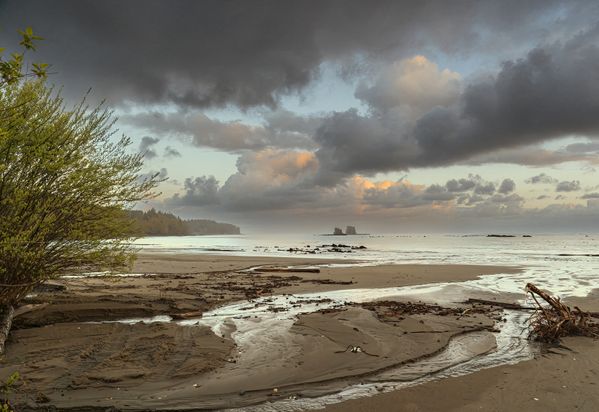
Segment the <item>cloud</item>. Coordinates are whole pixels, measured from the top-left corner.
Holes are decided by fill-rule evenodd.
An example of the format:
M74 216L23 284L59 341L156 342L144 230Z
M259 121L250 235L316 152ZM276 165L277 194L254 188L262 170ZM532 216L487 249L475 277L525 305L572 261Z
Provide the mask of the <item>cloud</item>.
M146 173L143 173L138 176L137 179L139 182L143 182L149 180L153 178L158 180L159 181L163 181L167 179L168 177L168 172L166 168L162 168L158 171L153 170Z
M169 206L173 207L188 206L198 207L217 204L219 203L218 195L219 183L214 176L201 176L203 177L189 178L185 179L184 186L184 192L182 195L176 194L165 202Z
M461 208L456 211L463 217L491 217L498 218L507 215L518 215L523 213L523 208L524 198L517 194L513 193L508 195L500 194L495 194L486 198L478 198L476 202L470 202L471 208Z
M581 189L580 183L577 179L572 181L562 181L557 184L556 188L556 192L568 192L577 191Z
M582 143L574 143L566 146L566 151L573 153L595 153L599 152L599 142L586 142Z
M441 207L448 210L457 203L469 206L485 202L500 203L498 199L504 199L503 204L514 199L504 194L493 197L496 185L472 174L468 178L452 179L445 184L417 185L404 178L397 181L374 181L361 176L354 176L334 186L319 186L316 182L319 165L314 153L307 151L286 151L278 149L267 149L257 152L247 152L240 156L237 163L237 172L232 175L221 185L212 177L187 178L182 191L164 202L170 207L190 207L230 213L262 213L270 211L296 210L303 214L305 210L319 210L334 214L336 209L339 213L370 213L374 210ZM460 200L457 195L466 196Z
M569 223L588 230L596 226L596 198L589 193L587 207L566 205L567 198L559 193L556 199L563 204L552 204L542 208L525 208L525 200L518 192L500 193L501 187L511 187L510 178L500 180L494 193L486 194L475 193L477 187L486 187L489 182L477 175L453 179L443 184L424 185L411 182L404 178L397 181L375 181L362 176L353 176L334 186L319 186L315 184L318 168L318 160L313 153L306 151L289 151L266 149L259 152L248 152L241 156L235 173L221 185L211 176L186 179L180 193L165 200L163 206L181 214L193 216L199 213L225 219L233 218L257 230L275 222L290 229L301 223L303 230L326 230L339 219L382 230L460 230L479 230L482 222L486 228L505 228L525 230L535 227L545 231L554 227L567 228ZM474 182L474 186L466 183L462 191L450 191L453 182ZM541 195L539 200L548 200L547 195Z
M0 25L8 35L31 24L46 40L39 53L42 60L53 63L59 82L79 90L78 95L92 86L102 98L118 103L129 101L145 104L175 103L182 106L201 108L232 105L245 108L264 105L274 107L283 95L300 92L318 76L323 62L334 62L340 65L345 73L351 73L357 55L372 61L389 61L425 50L464 56L474 51L489 55L514 48L526 40L534 42L553 33L568 33L579 30L595 17L589 12L592 2L565 3L551 0L493 2L487 1L471 2L467 1L426 3L385 0L373 4L359 0L329 0L310 4L262 0L252 4L241 1L183 1L174 6L158 0L53 1L33 0L11 0L0 3ZM547 17L559 14L549 25Z
M556 184L560 181L544 173L540 174L532 177L526 180L525 182L531 184Z
M144 136L141 140L139 147L139 152L143 154L145 158L151 159L157 157L157 153L152 147L158 143L160 139L148 136Z
M292 5L266 1L262 6L220 1L188 2L173 8L158 1L53 2L12 0L1 4L0 25L8 32L24 25L33 25L46 39L38 57L53 62L58 75L54 78L82 91L91 86L125 108L142 107L141 114L122 116L124 121L161 138L172 135L197 145L232 152L270 148L315 150L320 169L317 183L332 186L356 174L373 177L376 173L467 162L506 162L541 165L584 158L575 146L561 153L512 150L570 134L594 137L599 131L599 89L595 67L599 64L598 30L592 26L597 16L587 10L591 2L568 3L538 0L530 2L438 2L432 7L420 2L381 1L374 7L366 2L328 0L317 5ZM310 118L281 110L270 112L284 96L302 93L327 65L361 81L354 94L368 107ZM264 123L258 124L216 120L199 111L213 107L251 109L257 106ZM452 69L431 61L431 55L446 63L460 58L481 60L490 71L463 78ZM169 107L170 113L157 113L151 109ZM505 62L493 69L492 65L499 57ZM552 13L561 17L547 21ZM497 58L497 49L506 52Z
M369 104L372 109L383 111L398 109L403 118L416 120L435 107L440 106L446 107L456 102L459 97L461 85L461 76L457 73L447 69L439 70L438 66L424 56L418 55L411 58L396 62L385 68L373 84L369 85L363 82L359 85L356 91L356 96Z
M484 195L490 195L494 193L495 191L495 186L494 184L490 182L485 182L487 183L480 183L475 187L474 192L475 194Z
M303 205L307 206L321 196L319 189L311 183L318 167L314 154L306 151L284 151L272 149L267 149L257 152L247 152L240 156L237 162L237 172L232 175L221 186L212 175L185 179L183 194L177 194L165 201L169 206L178 207L184 206L199 207L217 205L221 209L229 211L245 211L285 209Z
M580 198L585 199L599 199L599 193L595 192L593 193L589 193L585 194Z
M285 151L269 149L254 153L246 153L239 158L237 162L238 172L229 177L221 189L220 194L226 207L238 210L271 209L292 207L311 204L318 195L318 189L313 186L312 181L318 167L318 163L313 153L305 151Z
M311 130L314 126L308 127L309 123L318 122L318 119L301 118L288 115L284 119L274 114L269 118L275 123L262 125L250 125L237 121L221 121L212 119L202 113L196 112L162 113L157 112L147 112L138 114L122 116L120 120L126 123L165 137L177 137L188 141L192 144L199 147L213 147L224 151L259 150L269 147L286 148L314 148L315 145L310 135L306 134L305 130Z
M471 176L470 178L466 179L463 178L458 180L454 179L449 180L446 184L446 187L449 192L461 192L468 191L474 188L481 177L475 176L477 177Z
M262 116L264 119L266 128L274 132L283 133L296 133L301 136L312 136L320 126L322 122L322 117L313 115L299 115L287 110L277 110L275 111L266 111L262 112Z
M377 183L364 180L365 189L361 200L365 205L387 208L410 208L427 205L435 203L450 201L454 199L454 194L450 193L445 187L438 185L432 185L428 187L421 185L415 185L404 179L397 182L379 182Z
M323 122L314 139L320 146L317 153L321 166L320 180L324 184L332 184L346 176L355 173L370 174L394 170L405 170L412 167L430 167L455 163L498 150L530 145L570 134L593 136L599 132L599 118L595 115L599 110L599 80L595 69L599 64L599 26L562 43L557 43L533 49L524 58L504 62L497 74L477 79L464 86L464 90L455 104L434 107L416 121L415 126L397 119L395 113L382 113L378 105L375 113L363 115L353 110L335 114ZM395 103L381 98L377 102ZM375 101L373 96L369 96L369 101Z
M169 146L168 145L165 149L164 153L164 157L168 158L181 157L181 153L176 149Z
M545 166L558 164L568 162L579 161L597 163L599 160L596 155L585 152L570 152L566 150L549 150L539 147L539 145L535 145L526 147L499 149L490 153L477 154L461 163L469 165L478 165L492 163L498 163L513 164L533 166Z
M505 195L510 193L514 191L516 186L514 181L513 180L508 178L503 180L498 190L498 192Z

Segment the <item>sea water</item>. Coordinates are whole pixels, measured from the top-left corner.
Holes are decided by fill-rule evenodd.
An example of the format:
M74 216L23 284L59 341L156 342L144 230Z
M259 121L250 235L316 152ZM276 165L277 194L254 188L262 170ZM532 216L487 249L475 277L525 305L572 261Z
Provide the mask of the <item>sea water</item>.
M582 234L574 235L534 235L530 237L488 237L484 235L429 235L415 234L411 235L368 235L346 236L299 235L279 236L252 236L246 235L211 236L151 237L136 240L135 245L148 252L221 254L226 255L283 257L296 256L342 259L362 262L369 265L397 263L402 264L472 264L523 267L523 272L518 275L495 275L485 276L483 281L473 283L494 292L521 293L526 282L534 282L560 296L585 296L594 288L599 287L599 235ZM313 247L331 243L367 247L347 253L327 252L321 248L321 253L313 255L289 252L290 248Z

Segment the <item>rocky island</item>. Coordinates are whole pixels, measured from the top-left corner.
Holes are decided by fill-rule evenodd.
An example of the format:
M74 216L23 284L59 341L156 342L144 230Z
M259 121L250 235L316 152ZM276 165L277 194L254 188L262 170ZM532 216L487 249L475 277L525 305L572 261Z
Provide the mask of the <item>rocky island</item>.
M350 225L346 226L346 229L345 234L341 228L335 227L332 235L337 236L352 235L356 235L358 234L356 230L355 226L348 226Z

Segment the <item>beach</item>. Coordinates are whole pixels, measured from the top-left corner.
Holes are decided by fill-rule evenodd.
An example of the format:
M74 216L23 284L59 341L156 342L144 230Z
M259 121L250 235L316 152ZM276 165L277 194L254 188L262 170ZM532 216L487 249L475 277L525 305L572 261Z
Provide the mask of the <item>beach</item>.
M530 406L553 410L551 404L566 410L578 391L593 393L597 349L589 338L569 339L565 344L573 350L560 349L512 366L501 366L388 392L379 383L405 365L415 382L438 371L419 367L421 361L443 354L451 343L462 339L468 346L468 361L491 352L497 347L498 326L506 320L501 309L460 304L460 298L484 298L514 301L517 297L507 293L500 295L478 291L465 296L458 284L491 275L516 276L523 270L515 266L435 264L402 264L362 265L359 260L190 254L141 253L130 273L63 277L53 281L27 299L17 312L0 373L2 379L17 370L21 376L14 395L14 404L26 409L104 410L109 406L121 410L174 410L256 408L268 401L276 410L298 410L323 407L329 410L476 410L485 405L487 410L514 410L496 405L499 400L534 402ZM334 396L364 383L383 393L373 396ZM594 295L574 302L592 311L597 300ZM414 298L407 298L393 289L416 287ZM589 394L577 410L589 410L593 398ZM426 285L444 285L443 293L427 290ZM528 376L535 385L521 385L521 376ZM574 390L563 390L569 396L560 396L558 383ZM371 299L367 293L374 293L379 299Z
M596 340L583 337L568 337L563 340L560 347L551 347L531 360L508 366L503 366L482 370L475 373L459 377L453 377L371 397L347 401L326 407L326 411L346 411L350 412L384 410L412 412L429 411L513 411L517 410L534 411L595 411L599 402L599 347ZM581 306L590 311L599 311L599 295L595 292L583 299L572 299L567 303Z

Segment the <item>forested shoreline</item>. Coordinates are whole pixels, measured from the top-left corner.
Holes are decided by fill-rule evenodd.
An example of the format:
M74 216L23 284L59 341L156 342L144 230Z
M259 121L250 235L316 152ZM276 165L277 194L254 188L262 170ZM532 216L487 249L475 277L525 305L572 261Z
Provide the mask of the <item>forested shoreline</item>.
M240 234L240 227L231 224L218 222L206 219L193 219L185 220L171 213L158 211L154 209L146 211L133 210L129 212L135 223L135 234L141 236L174 236L197 235L211 235L234 234Z

